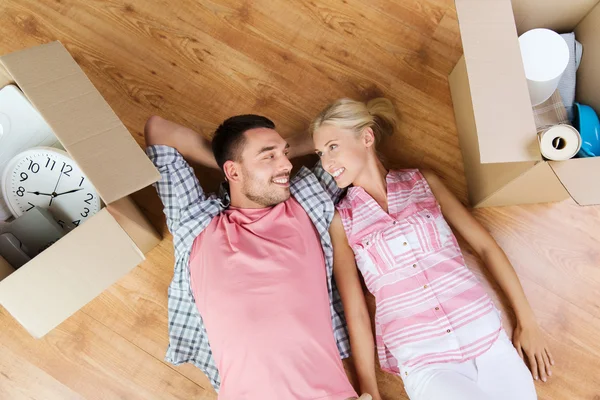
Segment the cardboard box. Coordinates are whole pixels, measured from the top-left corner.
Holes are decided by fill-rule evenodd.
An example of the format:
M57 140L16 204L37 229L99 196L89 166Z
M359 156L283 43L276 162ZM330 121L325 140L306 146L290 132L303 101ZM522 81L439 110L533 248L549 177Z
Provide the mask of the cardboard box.
M0 84L15 83L46 120L64 147L94 185L106 207L26 264L0 282L0 304L35 337L43 336L86 304L142 261L145 253L159 242L160 237L128 195L157 181L160 175L125 127L64 47L57 41L0 57Z
M577 101L591 106L600 113L600 4L598 0L514 0L511 5L511 0L455 0L464 53L449 76L449 80L471 204L476 207L482 207L558 201L571 197L580 205L600 204L600 158L573 159L559 162L543 160L539 150L535 125L517 36L533 28L548 28L561 33L575 31L576 37L583 45L583 57L577 76Z

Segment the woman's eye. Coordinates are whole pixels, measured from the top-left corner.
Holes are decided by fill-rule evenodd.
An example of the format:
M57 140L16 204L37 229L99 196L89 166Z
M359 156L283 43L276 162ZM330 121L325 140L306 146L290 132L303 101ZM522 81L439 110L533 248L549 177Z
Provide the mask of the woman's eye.
M316 153L318 157L322 157L323 153L319 151L316 152Z
M336 144L332 144L331 146L330 144L330 150L333 150L337 148L338 146Z

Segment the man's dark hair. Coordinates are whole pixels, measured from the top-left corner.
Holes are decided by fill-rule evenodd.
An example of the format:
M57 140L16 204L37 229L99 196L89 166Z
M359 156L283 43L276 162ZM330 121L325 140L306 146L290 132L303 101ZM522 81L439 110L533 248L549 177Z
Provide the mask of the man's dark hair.
M275 129L275 124L267 118L259 115L247 114L249 115L240 115L229 118L222 123L217 129L212 140L212 150L218 166L222 169L225 162L229 160L238 161L241 149L245 141L244 134L246 131L257 128L262 128Z

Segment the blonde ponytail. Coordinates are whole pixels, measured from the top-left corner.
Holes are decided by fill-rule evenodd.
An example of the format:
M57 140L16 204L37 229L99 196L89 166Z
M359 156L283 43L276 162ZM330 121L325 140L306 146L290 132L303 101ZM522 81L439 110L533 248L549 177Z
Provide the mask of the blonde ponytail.
M371 128L374 132L376 144L380 141L383 136L391 136L397 128L398 118L394 107L391 101L385 98L379 98L373 99L366 103L346 98L342 98L337 100L324 109L311 124L310 131L311 136L321 126L325 124L337 126L339 128L352 130L359 134L366 128Z

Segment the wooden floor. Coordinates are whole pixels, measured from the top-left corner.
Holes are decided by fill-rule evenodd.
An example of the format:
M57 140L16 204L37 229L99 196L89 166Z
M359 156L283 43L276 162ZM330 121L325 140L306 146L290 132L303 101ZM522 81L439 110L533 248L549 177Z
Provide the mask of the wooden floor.
M403 118L399 135L386 141L383 152L393 166L430 167L438 172L461 199L466 200L466 185L446 77L462 53L453 0L175 0L1 0L0 5L0 55L57 39L63 42L142 147L142 124L153 113L192 126L208 137L222 119L235 114L253 112L270 116L286 138L304 132L311 118L329 101L344 96L362 99L383 95L394 100ZM175 367L162 361L167 345L167 287L172 275L173 249L155 192L149 187L134 196L164 236L163 242L149 254L147 260L43 339L34 341L0 306L0 399L103 399L216 399L203 373L191 365ZM580 208L569 201L555 204L476 210L476 217L492 232L513 261L557 361L551 382L537 385L540 399L600 399L600 208ZM382 373L378 374L385 399L406 399L400 378ZM214 189L220 174L199 168L201 182ZM463 245L469 265L480 274L481 264L468 248ZM511 326L510 313L505 313L507 328Z

